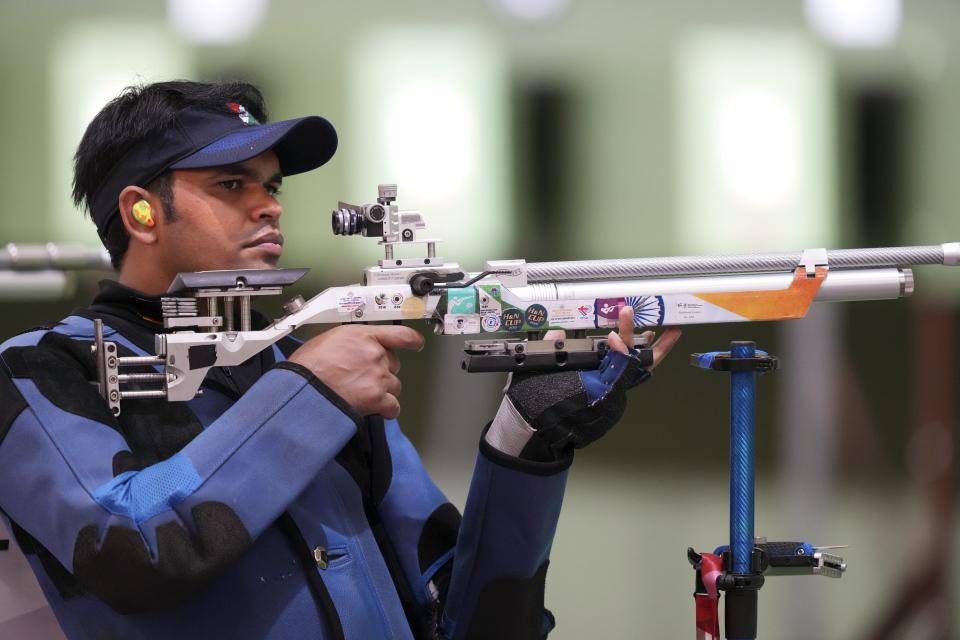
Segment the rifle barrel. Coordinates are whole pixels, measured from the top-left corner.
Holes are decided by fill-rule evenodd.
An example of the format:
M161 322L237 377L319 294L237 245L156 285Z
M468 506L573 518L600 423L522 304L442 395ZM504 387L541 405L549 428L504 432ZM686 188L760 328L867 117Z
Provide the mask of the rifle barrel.
M750 273L791 272L801 263L803 252L797 252L702 256L664 257L531 263L526 266L528 283L610 280L635 278ZM907 267L917 265L939 264L953 266L960 263L960 243L947 243L939 245L881 248L827 250L828 265L833 268Z
M577 300L636 296L722 293L735 292L787 290L794 278L791 272L767 273L613 280L537 283L510 289L511 293L526 302L545 302L561 300ZM820 301L854 301L895 299L913 294L913 276L910 268L871 268L867 269L837 269L829 272L814 300Z

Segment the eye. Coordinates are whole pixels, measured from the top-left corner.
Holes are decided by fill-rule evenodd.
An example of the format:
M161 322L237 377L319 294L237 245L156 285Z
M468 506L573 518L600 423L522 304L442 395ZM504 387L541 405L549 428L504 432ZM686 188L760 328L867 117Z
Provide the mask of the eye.
M242 185L242 180L236 179L232 179L228 180L222 181L218 184L228 191L232 191L240 189Z
M279 184L272 184L266 186L266 190L269 195L275 198L280 196L282 192Z

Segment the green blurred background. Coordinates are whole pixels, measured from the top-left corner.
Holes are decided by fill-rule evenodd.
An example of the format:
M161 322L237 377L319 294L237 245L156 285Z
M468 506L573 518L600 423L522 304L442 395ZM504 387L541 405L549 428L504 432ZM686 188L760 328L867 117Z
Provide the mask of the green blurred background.
M340 131L340 151L327 166L284 183L285 266L310 266L312 272L293 294L354 282L380 255L372 239L332 237L328 214L338 201L372 202L379 182L398 182L400 205L421 210L442 256L475 271L484 259L552 260L917 244L960 240L958 160L960 156L960 3L955 0L840 0L774 1L479 0L324 3L289 0L178 1L108 0L0 0L0 240L7 242L67 241L98 245L93 226L69 201L71 157L85 126L100 107L128 84L173 78L252 80L265 91L273 120L320 112ZM612 434L577 456L552 557L546 602L559 618L555 639L693 637L692 573L684 556L688 545L705 551L727 540L727 379L688 367L688 353L724 349L732 339L749 339L783 358L783 371L759 381L757 534L822 544L847 544L848 574L840 581L809 577L769 579L760 594L760 638L958 638L956 410L959 271L925 266L916 271L917 294L911 299L816 308L803 322L687 328L674 354L633 397L627 416ZM459 372L460 339L432 337L423 353L404 356L403 424L443 489L462 507L480 429L495 409L502 380ZM55 301L0 301L0 334L9 334L58 318L89 299L103 273L72 274L69 298ZM43 604L20 565L0 562L0 620Z

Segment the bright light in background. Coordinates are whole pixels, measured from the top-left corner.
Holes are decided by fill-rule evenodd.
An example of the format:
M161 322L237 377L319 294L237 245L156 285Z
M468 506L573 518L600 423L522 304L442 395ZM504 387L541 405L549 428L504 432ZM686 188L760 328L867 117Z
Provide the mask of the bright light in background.
M140 20L136 22L98 21L74 23L55 40L50 53L50 94L49 121L51 151L52 227L55 239L79 240L92 245L99 245L94 225L90 223L85 224L71 200L72 158L87 126L98 111L125 87L130 85L192 76L193 64L184 47L171 38L164 24Z
M677 163L679 218L677 227L683 252L697 253L783 250L832 245L837 235L833 194L832 130L828 65L818 48L801 35L790 32L707 30L693 33L682 41L678 57L678 143Z
M519 22L531 24L545 22L557 18L569 9L571 0L488 0L495 10Z
M255 32L262 22L268 8L268 0L167 0L167 10L170 26L177 35L191 43L207 45L223 45L235 43L249 38Z
M480 268L482 260L503 256L510 229L508 188L511 169L507 143L508 73L502 47L482 30L460 27L434 26L379 28L356 40L346 68L348 120L339 127L349 190L339 197L349 202L373 200L379 183L397 183L400 208L420 210L428 227L422 236L442 238L437 254L470 269ZM341 238L336 250L363 252L364 258L383 251L371 243L352 243ZM409 248L410 255L422 255L422 247Z
M783 96L763 87L745 87L730 92L716 107L715 137L708 146L721 155L716 159L724 182L732 195L744 208L764 212L775 212L788 206L796 196L800 169L798 163L801 149L798 118L795 108L784 100Z
M805 0L805 11L810 27L828 42L841 47L881 47L889 45L897 38L902 22L902 12L900 0Z
M477 114L468 102L465 95L448 86L414 85L402 89L389 100L386 119L388 163L394 168L396 182L405 185L432 185L434 198L446 199L463 193L476 171L475 151L478 146Z

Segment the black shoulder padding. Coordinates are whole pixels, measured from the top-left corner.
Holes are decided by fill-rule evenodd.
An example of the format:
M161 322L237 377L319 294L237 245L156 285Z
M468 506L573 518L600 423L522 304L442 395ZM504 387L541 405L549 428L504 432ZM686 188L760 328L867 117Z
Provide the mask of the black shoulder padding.
M91 342L74 339L55 332L47 333L35 347L13 347L3 353L3 358L13 378L30 378L49 401L62 410L97 422L118 430L129 444L132 458L123 461L122 471L141 469L166 459L178 452L204 429L186 402L168 402L163 399L141 399L125 402L119 419L113 416L91 382L96 379L95 364L90 348ZM123 371L131 373L144 373L155 372L152 367L131 367ZM118 345L119 356L136 355L122 345ZM131 384L130 389L141 389L143 385Z
M167 459L178 452L203 430L203 426L186 402L171 402L161 399L139 399L123 403L123 411L119 418L120 430L132 452L121 471L138 470ZM118 469L116 457L114 463L114 472Z
M430 515L424 524L418 544L418 556L421 575L442 556L455 546L462 518L460 513L454 505L448 502L441 505Z
M0 371L0 443L1 445L13 422L28 405L16 387L10 379L4 372Z
M89 382L96 379L94 360L90 350L90 342L80 342L58 333L49 332L34 347L12 347L4 352L3 357L13 378L30 378L42 394L52 403L63 410L117 428L117 424L106 403L98 394L96 388Z
M541 640L544 636L544 588L548 562L544 562L534 575L528 578L503 577L494 580L484 586L479 595L476 607L466 633L465 640Z
M121 450L116 453L112 460L112 469L114 477L118 476L123 473L130 471L139 471L146 467L139 458L130 451L126 450Z
M252 545L252 539L242 522L231 508L219 502L205 502L194 507L191 512L196 526L197 536L193 538L179 523L171 522L157 527L158 560L154 566L138 532L130 527L109 526L99 550L97 546L97 526L89 525L79 532L74 551L74 575L83 587L120 613L125 614L162 610L180 604L196 590L216 578L241 556Z

